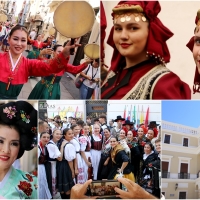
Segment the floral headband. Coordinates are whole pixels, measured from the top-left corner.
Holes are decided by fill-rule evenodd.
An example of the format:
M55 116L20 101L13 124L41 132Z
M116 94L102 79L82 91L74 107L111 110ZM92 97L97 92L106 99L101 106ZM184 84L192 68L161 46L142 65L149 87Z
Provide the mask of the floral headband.
M22 156L24 151L25 150L29 151L30 150L37 145L37 112L31 104L25 101L18 101L14 102L10 102L6 104L1 105L0 108L0 123L5 124L10 126L11 125L16 126L19 131L21 144L20 142L20 152L18 156L18 158Z

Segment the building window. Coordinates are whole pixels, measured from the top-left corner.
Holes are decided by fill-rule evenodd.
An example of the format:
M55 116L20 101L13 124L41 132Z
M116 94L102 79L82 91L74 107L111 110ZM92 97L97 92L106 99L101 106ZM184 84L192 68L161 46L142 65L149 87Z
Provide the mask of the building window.
M171 135L169 135L165 134L164 143L170 144L170 141Z
M180 168L180 172L178 176L179 179L190 179L190 174L188 172L188 164L186 163L181 163Z
M183 138L183 146L188 147L188 138Z
M163 161L162 162L162 178L169 178L169 174L170 175L168 171L169 162Z
M179 192L179 199L186 199L186 192Z

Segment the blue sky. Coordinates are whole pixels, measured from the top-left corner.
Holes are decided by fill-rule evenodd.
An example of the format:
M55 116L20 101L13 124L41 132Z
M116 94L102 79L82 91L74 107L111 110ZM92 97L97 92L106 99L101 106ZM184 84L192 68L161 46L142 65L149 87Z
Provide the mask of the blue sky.
M198 128L200 125L200 102L199 100L195 101L194 100L190 100L188 101L162 101L162 120L163 120L184 125L189 126L196 128Z

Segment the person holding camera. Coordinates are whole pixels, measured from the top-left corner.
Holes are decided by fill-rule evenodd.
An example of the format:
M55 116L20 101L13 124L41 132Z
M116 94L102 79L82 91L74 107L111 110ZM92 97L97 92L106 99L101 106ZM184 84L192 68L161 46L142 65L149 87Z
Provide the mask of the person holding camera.
M80 99L90 99L92 96L94 90L98 85L100 80L99 65L99 58L94 60L93 61L93 62L87 65L89 66L79 74L85 78L85 79L82 84L79 90L80 92Z
M127 189L127 191L125 191L116 187L113 189L119 194L115 196L118 197L122 199L157 199L157 198L146 191L144 189L134 182L126 178L118 178L117 180L123 184ZM91 183L92 181L91 179L82 184L77 184L72 187L71 192L70 199L86 199L90 198L91 199L95 199L99 197L95 196L89 197L85 195L88 187Z

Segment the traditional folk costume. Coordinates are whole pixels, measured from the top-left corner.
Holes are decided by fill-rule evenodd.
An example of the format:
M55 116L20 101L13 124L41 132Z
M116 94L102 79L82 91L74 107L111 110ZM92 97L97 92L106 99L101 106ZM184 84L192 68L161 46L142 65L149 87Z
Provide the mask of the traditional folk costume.
M4 53L0 54L0 61L1 65L0 72L0 99L16 99L20 92L24 84L28 81L28 77L31 76L44 76L49 75L53 73L57 73L63 70L68 68L67 63L69 59L69 57L68 56L67 60L61 52L55 59L53 59L48 63L43 62L38 60L30 60L26 58L21 55L15 65L13 63L12 58L10 52L6 53Z
M74 137L73 140L70 141L74 146L76 153L76 157L78 169L79 174L77 176L77 183L83 184L85 182L84 178L85 180L83 162L82 158L80 154L81 153L80 150L80 145L78 136L76 137Z
M154 151L151 151L151 153L147 155L148 154L143 154L143 164L142 169L143 173L142 178L140 182L140 185L146 189L147 189L148 187L148 191L148 192L152 193L153 192L153 188L149 188L148 184L149 181L152 181L152 172L151 163L155 161L156 159L157 161L157 156Z
M47 177L48 185L50 191L52 196L55 196L57 192L56 187L56 176L57 178L56 172L56 168L57 160L56 158L60 157L61 153L58 148L56 144L56 143L53 142L53 140L50 140L48 144L46 145L47 147L47 154L48 154L47 158L48 162L45 164Z
M161 198L161 193L160 184L161 186L160 181L161 181L160 177L160 173L159 173L161 169L161 167L160 169L161 163L160 154L156 154L156 160L149 165L151 165L152 163L153 169L152 167L153 173L153 184L154 188L153 195L159 198Z
M28 173L18 170L11 166L9 170L3 179L0 183L0 199L37 199L37 189L36 191L37 185L37 178L34 176Z
M198 69L196 65L195 78L194 76L193 90L193 94L198 93L200 93L200 72L199 74ZM198 10L197 15L195 21L196 27L195 31L196 30L197 32L200 31L200 10ZM192 52L193 52L194 42L195 42L194 39L194 35L186 45L191 51Z
M31 92L28 98L29 99L60 99L60 82L62 77L65 72L69 72L75 74L79 73L84 69L86 68L85 63L82 64L78 66L74 66L70 64L67 64L67 70L64 70L58 73L43 77L42 78L35 86ZM45 59L44 61L46 61Z
M91 152L90 154L91 144L90 137L88 136L83 135L79 137L80 149L80 151L85 152L86 159L88 160L89 156L90 157L92 161ZM88 179L88 166L83 158L82 157L83 162L82 160L83 164L84 172L84 181L85 183Z
M34 40L28 39L28 41L32 46L33 50L28 53L27 58L32 59L37 59L40 53L40 50L44 48L45 47L47 47L50 43L39 42L38 40Z
M76 152L73 144L72 144L67 141L67 142L63 147L63 149L61 146L61 152L63 156L63 157L62 161L58 161L57 164L57 186L58 190L60 193L62 192L66 193L67 191L71 190L71 188L75 185L74 181L72 177L72 173L69 165L68 162L73 161L76 157ZM67 140L62 140L65 141Z
M132 141L128 140L127 143L127 144L129 147L131 152L130 153L130 162L133 167L133 170L136 181L137 182L139 178L140 162L142 155L140 152L138 145L138 142L136 138L135 137Z
M39 190L38 194L38 198L41 199L51 199L52 197L50 192L48 186L47 180L45 167L44 165L47 160L45 159L47 159L46 154L46 147L44 147L41 143L41 141L38 145L38 156L39 160L38 169L38 190Z
M117 170L122 167L123 162L128 162L128 164L123 170L123 177L131 180L135 182L135 180L134 176L132 172L132 166L130 165L129 158L123 148L119 143L118 145L111 149L111 157L113 166L108 176L108 179L116 179L118 174L118 172Z
M25 101L18 101L16 102L11 102L4 104L0 106L0 116L1 126L5 126L3 124L11 128L13 126L18 129L19 139L19 150L16 159L19 159L23 155L25 150L28 151L32 150L36 144L35 143L37 135L37 112L32 105ZM0 182L0 199L37 199L37 178L29 173L18 170L13 167L11 162L10 167L6 174ZM1 170L5 170L5 167L0 166Z
M121 21L126 19L125 17L129 14L135 15L135 21L140 20L137 14L141 15L141 20L145 22L148 18L149 28L149 33L146 48L148 59L129 68L125 68L126 64L125 57L122 56L114 45L113 36L114 27L112 27L110 34L108 38L108 44L115 49L114 50L110 68L106 78L103 83L101 90L101 98L104 99L191 99L191 94L189 86L185 83L175 74L165 67L165 63L169 62L170 58L170 54L166 42L173 34L170 30L165 27L157 17L157 15L161 9L158 1L121 1L113 10L112 17L116 19L115 17L119 17ZM135 5L139 6L140 11L136 13ZM130 12L127 12L128 8Z
M97 178L97 180L107 179L109 173L109 169L110 170L112 166L112 162L110 158L109 160L108 165L104 166L104 162L106 161L108 157L110 157L110 152L111 148L110 143L111 135L107 140L104 135L102 149L101 158L99 164Z
M91 148L90 153L91 151L91 157L93 158L91 158L93 169L93 179L96 180L97 180L97 177L98 169L101 157L102 143L102 136L101 134L97 135L92 134L91 139Z

